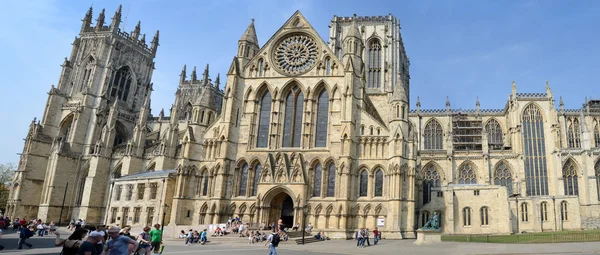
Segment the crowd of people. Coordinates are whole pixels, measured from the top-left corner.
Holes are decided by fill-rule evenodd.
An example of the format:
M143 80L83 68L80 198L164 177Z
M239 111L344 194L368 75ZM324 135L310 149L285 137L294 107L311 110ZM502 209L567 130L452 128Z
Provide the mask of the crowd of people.
M357 247L362 248L364 248L371 245L370 242L370 237L371 233L370 233L368 228L362 228L356 231L355 237L357 241ZM377 230L379 229L375 228L372 233L373 237L373 245L377 245L378 242L381 238L381 233ZM365 245L366 242L366 247Z
M40 237L52 234L56 235L54 245L62 248L61 255L98 255L102 254L135 255L142 255L161 254L163 249L162 242L163 233L159 224L155 224L153 229L146 227L140 233L132 234L130 226L126 226L122 229L117 226L110 227L103 225L92 226L86 225L85 220L73 220L67 228L71 232L67 238L62 238L54 222L46 223L40 219L25 220L17 218L12 221L8 218L0 218L5 223L0 230L0 237L2 234L2 228L7 229L11 225L14 232L16 230L19 237L18 246L19 251L25 247L31 248L34 246L27 240L36 235ZM0 250L5 249L1 245Z

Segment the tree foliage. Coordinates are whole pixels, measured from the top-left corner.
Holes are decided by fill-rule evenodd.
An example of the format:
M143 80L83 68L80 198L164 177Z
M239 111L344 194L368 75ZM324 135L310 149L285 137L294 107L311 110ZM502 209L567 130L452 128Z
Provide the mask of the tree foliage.
M10 191L11 184L13 180L17 168L15 164L11 163L6 163L4 164L0 164L0 211L4 212L6 208L7 203Z

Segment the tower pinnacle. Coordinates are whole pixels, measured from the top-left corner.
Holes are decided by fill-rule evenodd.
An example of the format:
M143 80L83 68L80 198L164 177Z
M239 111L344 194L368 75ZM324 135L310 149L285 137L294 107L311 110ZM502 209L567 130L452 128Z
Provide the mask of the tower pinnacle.
M101 31L104 26L105 20L105 9L102 9L102 10L98 17L95 30L97 31Z
M115 32L119 30L120 22L121 24L122 9L122 5L119 5L119 6L112 19L112 22L110 27L111 31Z

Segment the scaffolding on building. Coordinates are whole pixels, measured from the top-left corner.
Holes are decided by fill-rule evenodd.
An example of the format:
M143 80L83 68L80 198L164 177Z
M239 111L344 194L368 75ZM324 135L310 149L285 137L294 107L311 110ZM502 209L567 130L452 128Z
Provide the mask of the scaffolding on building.
M483 127L481 119L476 117L470 117L465 114L458 113L453 116L452 120L453 124L453 146L454 150L458 150L462 151L471 150L482 151L482 143Z

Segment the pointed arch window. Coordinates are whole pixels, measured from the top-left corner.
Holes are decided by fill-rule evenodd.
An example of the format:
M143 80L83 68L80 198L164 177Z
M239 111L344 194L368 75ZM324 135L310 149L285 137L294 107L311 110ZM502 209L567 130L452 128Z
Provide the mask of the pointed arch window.
M90 57L83 73L81 86L80 91L84 89L89 84L90 80L91 73L95 64L94 63L94 59L91 57ZM93 78L92 79L93 81Z
M523 222L527 222L529 221L528 216L528 204L526 203L522 203L521 206L521 221Z
M595 165L594 170L595 168L596 183L597 187L597 191L598 201L600 201L600 160L598 160Z
M315 147L326 147L327 138L328 134L328 126L329 104L329 97L327 92L324 88L320 93L317 99L317 109L315 137Z
M359 196L361 197L365 197L367 196L368 184L368 174L366 170L364 170L360 173L359 180Z
M548 176L546 164L546 160L545 143L543 118L540 109L531 103L523 112L522 119L522 130L524 154L524 162L526 186L526 192L527 196L533 196L548 195Z
M260 177L262 173L262 165L259 163L257 163L255 167L254 177L253 179L253 183L252 196L256 196L257 194L258 184L260 180Z
M239 185L239 189L238 196L246 196L247 192L247 188L248 168L248 164L246 163L244 163L241 168Z
M322 178L322 165L319 163L317 163L316 167L315 165L313 184L313 197L319 197L321 196Z
M272 100L270 92L267 90L263 95L260 102L260 107L258 121L259 119L257 136L256 147L261 148L266 148L268 145L269 132L270 122L271 106Z
M488 140L488 144L489 148L493 150L502 149L503 145L503 136L502 129L500 125L497 120L493 119L491 119L486 125L485 130L487 134Z
M439 122L435 120L431 120L426 124L424 134L424 146L425 150L442 150L443 148L443 131Z
M78 179L77 197L76 198L75 205L81 205L83 197L83 193L84 193L86 179L88 174L88 170L84 171L86 172L82 172ZM119 196L120 198L120 193Z
M431 197L432 189L434 188L441 187L441 183L440 178L438 172L433 164L427 165L423 172L423 204L427 204L431 201Z
M207 196L207 194L209 183L209 178L208 171L205 171L204 175L203 180L202 196Z
M264 75L264 61L263 59L259 59L258 64L258 75L259 77L263 77Z
M405 119L406 117L406 113L405 115L406 111L406 107L407 106L403 105L401 107L401 119Z
M368 83L368 88L380 88L381 84L381 50L382 52L380 41L376 39L371 40L369 45L368 66L368 71L367 75Z
M547 204L546 202L542 202L540 206L541 220L544 221L548 221L548 213Z
M187 120L188 117L191 117L193 107L192 107L191 103L188 102L185 106L180 113L179 118L179 120Z
M328 167L328 171L327 176L328 176L327 183L327 197L335 197L336 174L336 168L334 163L332 162L331 162Z
M600 127L597 121L595 121L594 128L594 136L595 146L596 148L600 148Z
M470 207L467 207L463 208L463 226L471 226L471 209Z
M122 101L127 101L132 81L132 73L128 67L121 67L116 73L113 79L111 92L109 96L113 99L118 99Z
M430 212L425 210L421 212L421 227L422 227L429 221L430 217Z
M567 133L568 147L571 148L580 148L581 146L580 141L580 137L579 122L578 118L573 118L569 120L568 121L569 125L568 126Z
M380 169L376 171L375 175L374 192L374 196L377 197L381 197L383 193L383 171Z
M566 195L578 195L578 182L577 169L575 164L572 159L568 159L563 168L563 172L564 194Z
M331 73L331 60L328 56L325 60L325 73L326 75L330 75Z
M560 209L561 215L561 220L564 221L568 221L568 205L567 201L563 201L562 200Z
M290 90L287 95L285 105L284 126L283 143L283 147L300 147L301 134L302 128L303 100L304 102L303 93L296 84Z
M489 214L489 208L484 206L485 207L480 208L481 225L485 226L489 225L489 217L488 212Z
M501 162L497 167L494 173L494 184L506 187L507 190L509 195L513 195L512 188L512 175L509 168L508 167L505 162Z
M468 164L464 164L460 170L458 178L458 183L461 184L476 184L476 175L475 171L470 163L466 163Z

